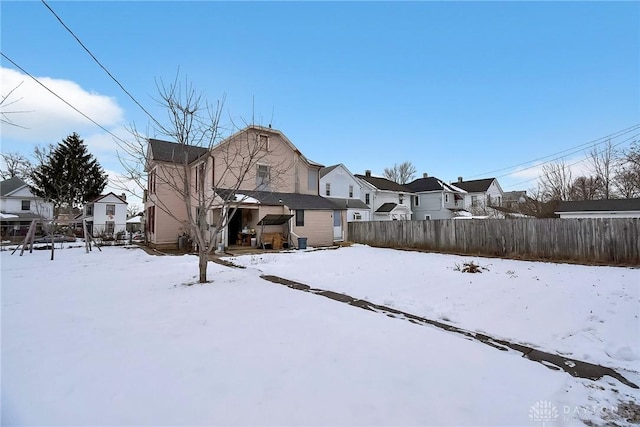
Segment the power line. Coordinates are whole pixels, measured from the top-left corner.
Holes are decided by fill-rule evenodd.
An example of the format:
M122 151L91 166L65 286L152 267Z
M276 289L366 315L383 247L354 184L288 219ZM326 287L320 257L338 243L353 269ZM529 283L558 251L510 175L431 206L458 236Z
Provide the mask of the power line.
M75 39L81 46L91 57L107 74L129 97L132 101L144 111L162 130L163 127L135 98L109 71L96 57L83 43L76 35L62 20L51 7L47 4L45 0L40 0L44 5L57 19L60 23Z
M541 176L546 176L549 174L545 174L540 176L526 180L513 184L505 186L505 188L511 188L519 186L522 184L540 179ZM640 136L640 134L636 134L627 138L620 142L611 145L611 148L616 147L629 141ZM589 156L570 164L565 166L569 168L576 165L589 159ZM603 150L595 153L600 154L606 151L610 147L608 147ZM545 162L532 167L537 167L545 164L550 162ZM497 178L511 175L513 174L505 174L495 178ZM531 169L530 167L526 169ZM521 170L526 170L525 168Z
M0 51L0 55L16 67L26 75L28 76L45 89L67 105L74 110L106 132L122 143L127 144L125 141L97 122L74 106L60 96L51 89L41 82L36 78L15 62L4 53Z
M514 165L483 173L470 176L467 178L473 178L481 176L486 176L494 173L512 169L524 165L558 155L563 153L567 153L549 160L540 164L536 164L526 168L521 169L518 171L526 170L557 160L583 150L585 146L597 145L601 144L612 138L616 138L639 129L640 125L639 123L628 128L618 131L606 136L598 138L588 142L580 144L558 152ZM500 177L511 175L511 173L499 176Z

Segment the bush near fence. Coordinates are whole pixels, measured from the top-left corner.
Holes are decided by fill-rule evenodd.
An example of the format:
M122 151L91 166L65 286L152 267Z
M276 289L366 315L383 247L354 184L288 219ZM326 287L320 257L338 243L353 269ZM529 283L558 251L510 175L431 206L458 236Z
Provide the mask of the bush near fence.
M352 222L348 224L349 241L375 246L395 248L411 248L441 252L505 257L506 258L580 262L586 263L630 265L640 265L640 218L562 219L521 219L445 220Z

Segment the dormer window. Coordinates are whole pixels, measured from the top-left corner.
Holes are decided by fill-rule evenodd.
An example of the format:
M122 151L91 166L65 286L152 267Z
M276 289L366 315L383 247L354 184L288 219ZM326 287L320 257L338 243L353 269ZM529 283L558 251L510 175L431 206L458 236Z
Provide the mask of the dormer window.
M403 194L399 194L399 204L401 204L402 205L404 201L404 196Z

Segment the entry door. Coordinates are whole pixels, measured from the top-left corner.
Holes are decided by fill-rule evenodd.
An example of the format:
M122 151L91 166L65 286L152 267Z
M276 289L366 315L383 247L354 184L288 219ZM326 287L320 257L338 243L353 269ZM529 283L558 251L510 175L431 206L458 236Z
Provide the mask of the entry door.
M333 224L334 222L333 233L334 241L342 241L343 239L342 218L341 211L335 210L333 212Z

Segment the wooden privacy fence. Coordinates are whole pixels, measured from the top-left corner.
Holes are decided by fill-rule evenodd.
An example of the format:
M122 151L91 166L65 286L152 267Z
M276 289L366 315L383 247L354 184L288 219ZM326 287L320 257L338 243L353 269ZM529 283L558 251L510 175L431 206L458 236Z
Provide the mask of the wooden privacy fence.
M493 256L522 259L540 259L558 261L574 261L585 263L640 265L640 218L556 219L524 219L513 219L396 221L352 222L348 224L349 241L375 246L395 248L412 248L442 252Z

